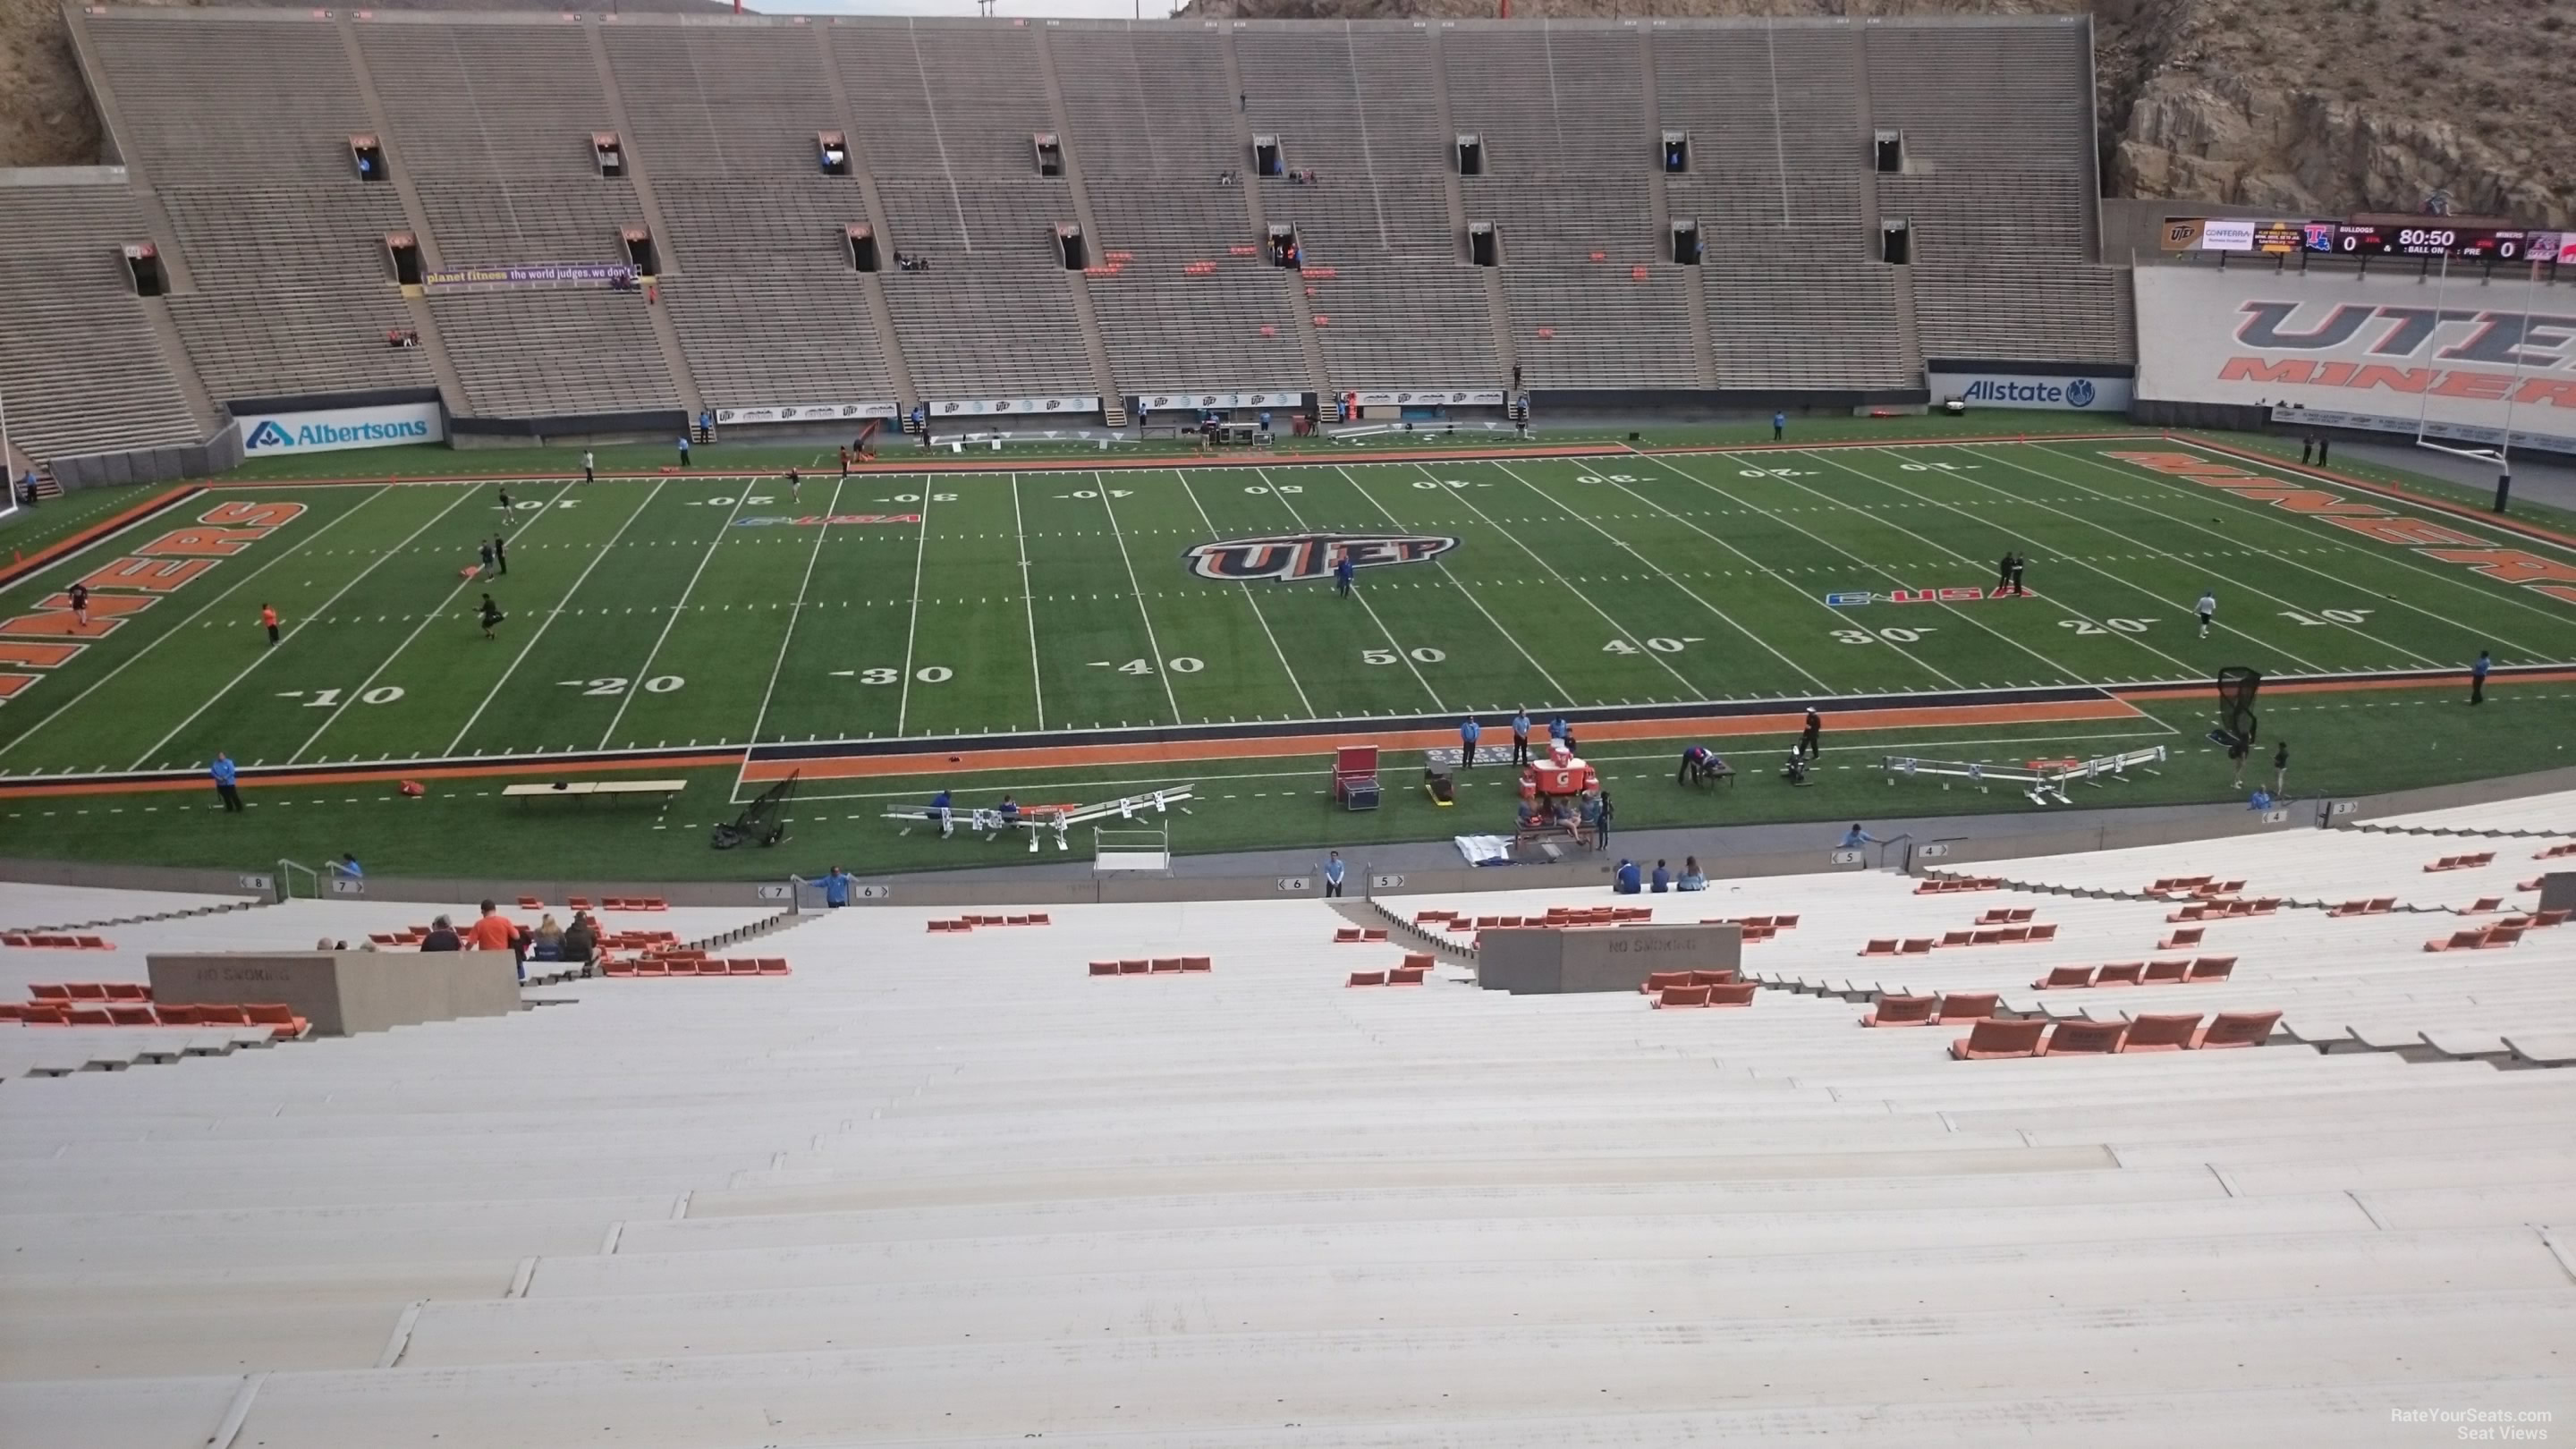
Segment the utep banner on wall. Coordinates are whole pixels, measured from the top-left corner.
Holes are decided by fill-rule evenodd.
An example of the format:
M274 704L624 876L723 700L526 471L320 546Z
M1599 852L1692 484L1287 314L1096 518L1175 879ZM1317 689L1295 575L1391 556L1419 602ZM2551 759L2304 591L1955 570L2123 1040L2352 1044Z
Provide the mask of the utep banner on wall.
M2576 448L2576 289L2502 277L2482 284L2475 275L2419 278L2416 266L2402 265L2371 275L2143 266L2135 270L2140 361L2137 394L2147 399L2310 409L2320 422L2330 412L2345 424L2414 434L2420 418L2431 436L2500 436L2508 420L2516 436L2555 448Z
M245 455L254 457L435 442L447 437L443 412L436 402L260 415L242 419Z
M1347 392L1340 395L1345 404L1363 407L1410 406L1503 406L1506 394L1500 389L1412 389Z
M1139 395L1139 407L1150 410L1189 409L1278 408L1303 405L1305 394L1299 389L1243 392L1204 392Z
M938 417L1030 414L1065 416L1096 413L1100 411L1100 399L1096 396L937 401L929 404L932 415Z
M2062 376L1943 371L1927 372L1927 387L1933 399L1961 398L1970 405L2045 410L2126 412L2133 397L2132 379L2117 377Z
M739 408L720 407L713 410L718 425L743 425L777 423L795 423L894 418L901 411L894 402L866 403L779 405Z

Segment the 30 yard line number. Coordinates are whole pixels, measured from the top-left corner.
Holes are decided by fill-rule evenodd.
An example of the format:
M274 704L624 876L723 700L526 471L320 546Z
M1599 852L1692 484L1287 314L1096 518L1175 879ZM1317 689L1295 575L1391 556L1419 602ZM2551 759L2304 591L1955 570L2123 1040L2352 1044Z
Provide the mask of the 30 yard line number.
M1847 644L1866 644L1882 641L1897 644L1908 644L1919 642L1923 635L1936 631L1937 625L1920 628L1890 627L1874 630L1854 628L1833 630L1832 637Z

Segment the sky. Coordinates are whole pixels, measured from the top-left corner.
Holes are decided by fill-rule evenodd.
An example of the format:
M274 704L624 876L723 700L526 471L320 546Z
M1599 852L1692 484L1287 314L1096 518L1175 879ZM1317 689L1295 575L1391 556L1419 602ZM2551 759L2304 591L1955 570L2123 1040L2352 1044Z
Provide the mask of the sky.
M764 14L972 16L983 13L975 0L745 0L745 8ZM1172 12L1172 0L995 0L993 14L1004 17L1060 18L1165 18Z

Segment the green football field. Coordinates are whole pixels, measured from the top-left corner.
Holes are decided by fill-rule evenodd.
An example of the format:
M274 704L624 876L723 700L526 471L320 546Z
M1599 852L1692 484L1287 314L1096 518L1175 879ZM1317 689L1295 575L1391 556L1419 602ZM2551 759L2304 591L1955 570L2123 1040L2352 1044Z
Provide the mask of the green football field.
M232 504L278 505L273 526L200 541L143 606L51 641L76 644L0 704L0 777L196 772L219 749L252 768L535 758L622 751L1014 734L1078 744L1090 730L1479 714L1493 730L1508 712L2208 679L2228 664L2276 676L2463 669L2483 647L2503 666L2576 661L2576 591L2544 592L2576 549L2332 483L2293 499L2224 491L2170 465L2195 446L2134 438L1612 455L1470 463L1363 460L1140 470L889 474L755 482L676 477L403 484L226 483L0 589L0 618L42 617L83 577L97 598L137 593L102 567ZM2364 534L2332 521L2340 499L2474 539L2435 548ZM1288 576L1330 554L1306 539L1353 540L1373 564L1347 599L1325 578ZM2030 597L1989 600L1954 591L1989 590L2009 549L2027 555ZM466 576L495 532L507 538L507 574ZM2205 588L2217 596L2215 625L2201 638L2192 603ZM506 616L488 639L475 616L487 592ZM274 645L258 624L263 603L282 616Z

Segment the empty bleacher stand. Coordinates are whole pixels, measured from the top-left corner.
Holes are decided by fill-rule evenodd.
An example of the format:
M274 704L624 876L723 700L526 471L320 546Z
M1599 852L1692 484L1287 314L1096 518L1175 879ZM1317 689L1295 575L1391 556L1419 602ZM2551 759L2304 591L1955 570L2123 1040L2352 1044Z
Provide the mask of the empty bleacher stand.
M2133 353L2131 306L2119 272L2097 266L2088 23L2054 18L1702 21L994 22L435 11L404 5L344 14L99 8L74 21L120 148L145 186L131 228L173 249L172 328L215 400L443 386L459 414L537 418L608 408L980 399L1119 391L1493 388L1513 371L1538 390L1879 393L1919 386L1924 358L2125 362ZM435 286L428 304L402 297L383 239L410 230L433 268L629 261L630 231L650 233L666 313L597 287ZM354 137L378 136L396 185L361 181L350 150ZM1293 231L1302 271L1268 266L1266 225ZM1912 225L1910 262L1880 260L1879 223ZM548 355L508 362L513 308ZM1498 267L1474 266L1466 228L1494 226ZM1902 131L1903 170L1878 171L1872 136ZM857 276L849 229L875 241L877 277ZM1675 259L1672 225L1697 226L1700 264ZM818 137L845 135L849 166L820 165ZM1458 136L1477 138L1477 174L1456 175ZM1082 254L1069 272L1057 229L1079 227ZM427 329L420 349L382 345L406 327ZM1679 134L1688 164L1667 167L1662 138Z
M119 175L98 172L75 179L48 172L0 172L0 316L0 396L8 400L12 444L35 459L64 458L205 441L208 429L194 416L134 285L121 247L150 240L137 198Z
M1877 127L1904 133L1905 173L1878 177L1882 216L1912 222L1910 279L1926 358L2116 361L2134 357L2134 325L2124 276L2093 264L2097 228L2088 28L2078 20L1870 29L1867 40L1872 118Z

